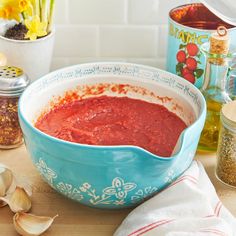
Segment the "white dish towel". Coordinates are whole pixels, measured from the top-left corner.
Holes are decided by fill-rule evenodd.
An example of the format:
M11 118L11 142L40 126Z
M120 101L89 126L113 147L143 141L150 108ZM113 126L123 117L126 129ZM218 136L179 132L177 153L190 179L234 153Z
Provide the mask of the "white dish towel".
M223 206L216 193L214 188L201 163L194 160L190 167L174 182L164 190L152 198L142 204L132 211L122 223L113 236L139 236L143 235L148 236L236 236L236 220L228 210Z

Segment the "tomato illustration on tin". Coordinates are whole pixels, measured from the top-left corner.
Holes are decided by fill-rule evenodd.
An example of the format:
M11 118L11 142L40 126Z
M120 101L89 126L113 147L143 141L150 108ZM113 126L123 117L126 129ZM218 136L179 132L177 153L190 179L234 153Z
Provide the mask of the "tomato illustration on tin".
M203 69L198 68L198 67L201 63L200 61L201 53L198 47L195 43L188 43L186 44L180 44L179 49L179 50L176 55L177 62L178 62L176 66L176 74L182 77L192 83L195 84L196 80L201 77L204 71Z

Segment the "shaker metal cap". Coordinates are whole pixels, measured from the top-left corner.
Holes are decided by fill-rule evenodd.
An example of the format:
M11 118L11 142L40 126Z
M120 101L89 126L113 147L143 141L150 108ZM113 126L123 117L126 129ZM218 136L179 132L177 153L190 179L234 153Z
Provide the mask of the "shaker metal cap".
M28 85L29 85L30 81L26 74L24 74L23 70L19 68L12 66L1 66L0 69L0 95L5 96L17 96L21 95L21 94Z

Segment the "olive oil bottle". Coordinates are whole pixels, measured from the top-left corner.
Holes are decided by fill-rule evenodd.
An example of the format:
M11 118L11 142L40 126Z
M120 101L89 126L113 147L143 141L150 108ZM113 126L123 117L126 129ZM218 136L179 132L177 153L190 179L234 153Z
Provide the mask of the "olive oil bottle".
M204 96L206 100L207 108L207 115L205 123L200 139L199 143L198 150L207 151L211 151L215 152L217 148L219 132L220 124L220 111L223 105L231 101L231 99L227 91L228 79L229 63L232 59L232 55L227 52L226 54L218 53L211 53L210 51L211 43L204 43L201 48L206 57L206 64L204 82L201 91Z
M220 125L220 112L223 105L223 104L227 103L231 100L229 96L224 89L219 89L219 87L217 86L208 86L207 89L202 91L203 94L206 100L207 108L207 114L204 128L203 129L200 139L198 148L201 150L210 151L216 151L218 142L219 131ZM220 80L221 82L225 79L220 78L222 79L217 79L215 80Z

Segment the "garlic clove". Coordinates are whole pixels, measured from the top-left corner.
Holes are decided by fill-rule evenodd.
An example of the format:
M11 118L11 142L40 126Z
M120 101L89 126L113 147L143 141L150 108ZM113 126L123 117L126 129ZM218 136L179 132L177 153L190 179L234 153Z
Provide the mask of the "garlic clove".
M9 204L10 209L14 212L28 212L30 210L31 206L31 200L25 189L18 186L17 186L14 192L11 196Z
M1 197L0 200L1 200L8 204L10 208L14 213L19 212L27 212L30 210L31 206L31 200L30 198L24 189L24 188L19 187L17 186L15 190L12 194L10 194L5 197Z
M13 175L12 171L5 166L1 164L0 165L0 197L5 196L7 192L11 186L13 182Z
M24 189L28 195L28 196L32 196L32 185L28 180L26 177L19 176L15 176L15 173L13 176L13 180L12 184L7 193L11 194L12 193L14 192L17 186L23 188L24 188Z
M13 223L16 230L20 235L25 236L37 236L42 234L43 233L50 227L54 220L58 215L57 215L53 217L37 216L32 214L22 213L24 212L19 212L15 214L13 218Z
M32 184L26 177L18 176L17 175L15 182L16 180L16 185L19 187L24 188L24 189L28 195L28 196L32 196Z

